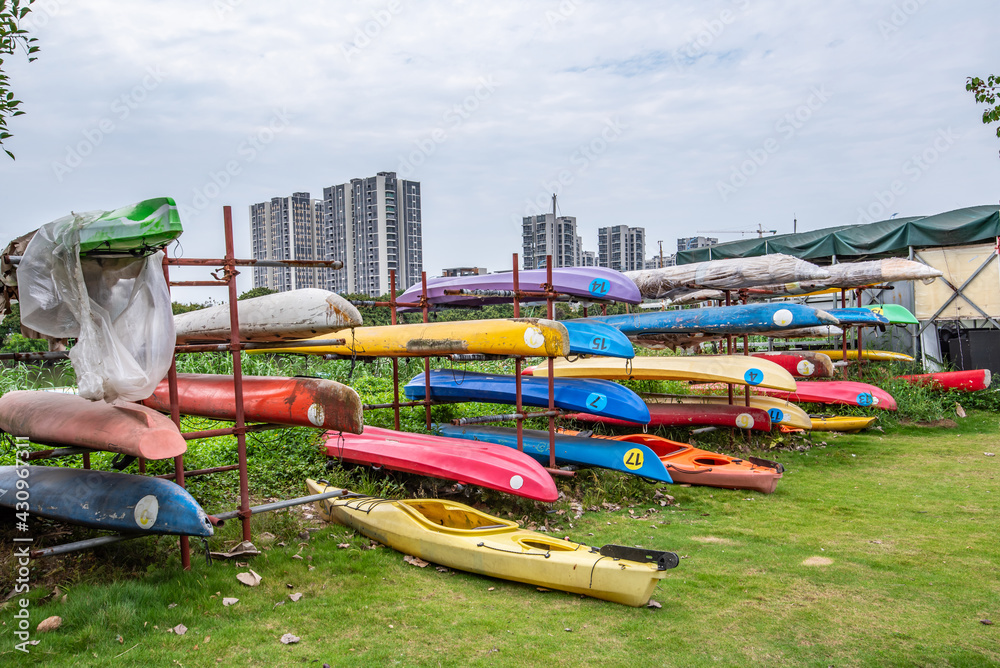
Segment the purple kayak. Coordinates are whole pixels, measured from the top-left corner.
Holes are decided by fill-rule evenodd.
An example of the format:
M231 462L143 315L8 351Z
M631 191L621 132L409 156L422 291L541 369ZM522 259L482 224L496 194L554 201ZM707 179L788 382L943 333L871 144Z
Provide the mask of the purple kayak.
M552 278L555 290L566 297L589 302L624 302L636 305L641 302L641 296L634 282L618 271L600 267L566 267L552 269ZM427 293L430 304L435 307L474 307L489 304L512 302L513 276L512 271L494 274L427 279ZM528 292L538 292L546 281L546 269L519 271L519 289ZM410 287L399 297L397 301L414 303L419 301L422 286L418 283ZM445 295L446 290L466 290L469 294ZM415 311L415 307L400 307L399 311ZM524 301L540 301L535 298Z

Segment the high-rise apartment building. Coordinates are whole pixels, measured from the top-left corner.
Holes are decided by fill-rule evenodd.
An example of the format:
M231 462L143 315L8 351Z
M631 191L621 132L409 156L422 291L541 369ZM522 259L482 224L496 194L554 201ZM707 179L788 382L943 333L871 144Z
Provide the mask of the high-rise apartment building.
M549 213L533 216L527 216L522 219L523 264L525 270L544 268L547 254L553 255L553 267L562 267L581 266L583 262L582 240L577 233L576 217L558 216Z
M644 268L645 256L645 228L639 227L630 227L625 225L598 228L599 240L598 265L620 271L640 270Z
M250 205L252 257L256 259L299 260L322 260L327 258L327 247L321 202L311 198L309 192L298 192L289 197L276 197L268 201ZM327 276L336 272L323 268L276 268L254 267L253 271L254 287L264 287L278 291L306 288L326 288L329 281Z
M361 293L376 296L389 292L389 271L396 270L396 289L404 289L420 281L422 269L422 232L420 183L396 178L395 172L380 172L375 176L362 179L356 178L347 183L328 187L323 189L323 208L329 258L344 261L344 269L331 274L330 290L343 293Z
M677 248L678 252L691 249L707 247L719 244L718 238L711 238L700 236L695 237L685 238L677 238Z

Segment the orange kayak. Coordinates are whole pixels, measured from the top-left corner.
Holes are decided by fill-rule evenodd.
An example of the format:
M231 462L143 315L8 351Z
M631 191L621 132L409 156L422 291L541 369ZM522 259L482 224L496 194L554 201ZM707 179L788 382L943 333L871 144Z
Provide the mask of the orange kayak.
M704 450L650 434L637 433L615 437L592 435L592 437L640 444L649 448L660 458L675 483L718 487L732 489L746 489L759 491L766 494L773 492L784 471L784 466L772 461L751 457L744 459ZM560 433L570 435L583 435L587 433L559 428Z

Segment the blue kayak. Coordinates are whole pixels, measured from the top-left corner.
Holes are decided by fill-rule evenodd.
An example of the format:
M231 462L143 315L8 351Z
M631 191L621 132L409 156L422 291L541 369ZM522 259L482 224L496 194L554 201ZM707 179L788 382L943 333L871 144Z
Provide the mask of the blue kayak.
M581 412L646 424L650 421L649 410L641 398L631 390L612 381L593 379L569 378L554 378L554 403L557 408L575 412ZM432 400L440 402L476 402L506 404L515 404L515 377L511 375L489 374L446 369L430 371L430 392ZM522 405L548 408L548 378L522 376ZM422 400L425 396L425 380L422 372L414 377L403 389L409 400Z
M830 314L837 318L842 326L869 326L886 325L890 323L889 319L866 308L838 308L827 310Z
M569 334L570 353L577 355L595 355L631 359L636 355L632 344L622 332L615 328L606 324L593 322L588 319L574 319L558 321L565 326Z
M650 311L641 313L609 316L597 316L586 319L596 322L613 326L629 337L641 334L664 333L743 334L839 324L832 314L805 305L789 303L759 303L753 304L705 308L700 308L665 311Z
M659 457L645 445L607 439L597 439L555 434L555 458L557 462L611 469L661 482L672 483L673 481ZM449 425L437 425L435 430L443 436L502 445L517 449L517 429L497 427L461 427ZM547 431L524 429L522 439L524 452L545 464L549 462L549 435Z
M78 525L122 533L190 535L206 537L213 535L213 527L202 507L187 491L170 481L148 476L82 469L41 466L2 466L0 470L0 505L19 511L18 502L27 500L29 514ZM22 479L27 490L19 490L16 483ZM27 470L27 476L21 479L17 470Z

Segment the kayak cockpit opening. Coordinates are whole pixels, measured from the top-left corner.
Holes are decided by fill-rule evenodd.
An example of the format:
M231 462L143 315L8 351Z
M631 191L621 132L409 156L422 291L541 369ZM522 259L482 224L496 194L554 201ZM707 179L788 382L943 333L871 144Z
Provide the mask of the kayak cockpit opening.
M433 526L436 530L489 532L514 529L518 528L517 523L492 516L460 503L436 499L400 500L399 505L409 513L415 519L423 524Z

